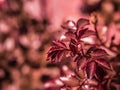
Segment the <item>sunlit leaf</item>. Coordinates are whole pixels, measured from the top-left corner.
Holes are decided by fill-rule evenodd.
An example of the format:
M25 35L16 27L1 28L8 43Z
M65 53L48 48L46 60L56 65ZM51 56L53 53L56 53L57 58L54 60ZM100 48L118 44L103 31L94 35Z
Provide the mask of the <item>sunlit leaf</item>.
M53 41L53 44L58 47L66 48L66 46L63 42L59 41Z
M79 85L79 81L76 77L71 75L72 76L68 75L70 76L67 75L63 77L60 77L60 79L65 85L69 86L74 87Z
M65 35L68 39L72 39L70 38L75 39L75 33L70 31L69 31L65 33Z
M91 30L87 30L81 37L82 38L89 37L87 36L95 35L95 32Z
M76 30L76 26L74 21L70 20L66 21L68 22L62 23L64 24L60 26L64 29L71 30Z
M85 25L89 25L90 24L88 19L80 18L77 22L77 27L78 29L84 27Z
M79 39L87 37L93 35L95 35L95 32L91 30L88 29L88 28L84 28L86 29L77 30L76 35L77 39Z

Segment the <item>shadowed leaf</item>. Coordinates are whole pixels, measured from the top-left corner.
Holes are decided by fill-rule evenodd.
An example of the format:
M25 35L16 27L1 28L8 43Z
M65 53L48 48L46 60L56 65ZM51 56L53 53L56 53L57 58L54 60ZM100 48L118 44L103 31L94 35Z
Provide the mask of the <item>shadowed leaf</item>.
M98 90L104 90L103 86L101 85L99 85L98 88Z
M86 73L88 78L91 79L92 79L96 71L96 63L95 62L92 62L88 63L88 64L86 68Z
M71 39L69 46L71 51L74 53L77 53L78 49L78 45L76 41L73 39Z
M102 49L95 49L92 53L93 58L94 57L98 57L107 56L108 55L106 51Z
M93 51L97 49L95 48L97 47L93 46L88 49L86 54L89 54Z
M103 67L97 66L96 71L96 78L101 82L106 79L104 79L104 78L106 74L106 73L105 69L101 68ZM101 74L101 72L102 72L102 73Z
M93 46L89 48L86 54L89 55L93 56L91 57L95 59L100 58L104 56L107 56L108 55L106 51L102 49L98 48L95 46L93 48Z
M59 63L60 61L64 55L65 53L65 51L63 50L61 51L59 51L56 56L56 59Z
M99 64L101 66L105 68L110 70L111 68L109 62L104 59L98 59L94 61Z
M77 57L76 60L77 58L76 62L77 60L77 70L83 69L82 70L87 66L87 62L88 63L84 57Z

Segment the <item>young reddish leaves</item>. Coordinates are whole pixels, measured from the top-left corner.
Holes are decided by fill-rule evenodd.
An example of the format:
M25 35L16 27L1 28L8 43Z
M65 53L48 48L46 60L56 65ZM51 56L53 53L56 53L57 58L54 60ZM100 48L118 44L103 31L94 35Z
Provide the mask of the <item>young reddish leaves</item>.
M89 28L83 28L85 29L80 29L76 31L76 37L79 41L81 38L89 37L87 36L95 35L95 32L91 30L87 29Z
M52 62L56 62L54 61L59 62L61 60L67 50L67 48L65 44L63 42L59 41L54 41L53 44L54 46L50 48L49 52L48 50L48 55L47 60L51 60Z
M75 21L70 21L70 20L66 22L62 25L62 28L67 30L67 33L66 31L65 35L67 39L66 41L63 42L61 41L54 41L53 43L53 47L51 47L48 53L48 60L49 60L53 61L51 62L60 61L65 54L66 52L70 52L71 56L70 56L76 63L76 71L77 71L83 70L83 72L86 72L86 80L91 80L95 79L100 81L100 79L103 79L104 75L99 75L103 72L100 71L102 71L106 72L106 70L103 70L103 68L111 70L109 69L111 69L110 65L108 61L103 58L108 55L106 51L105 50L98 47L97 46L97 45L94 46L89 44L87 48L86 49L84 41L81 41L82 38L88 37L96 34L95 31L89 29L84 26L89 25L89 20L85 19L82 18L77 21L77 23L73 22ZM100 86L99 89L100 90L102 90ZM65 44L64 42L65 42L67 43ZM68 45L68 49L67 47ZM91 48L88 48L89 47Z
M83 28L85 26L90 24L88 19L80 18L77 22L77 26L78 30L79 28Z
M65 48L67 48L65 44L63 42L59 41L53 41L53 45L56 47Z
M73 54L76 54L78 51L78 45L76 41L77 40L71 39L69 46L69 47Z

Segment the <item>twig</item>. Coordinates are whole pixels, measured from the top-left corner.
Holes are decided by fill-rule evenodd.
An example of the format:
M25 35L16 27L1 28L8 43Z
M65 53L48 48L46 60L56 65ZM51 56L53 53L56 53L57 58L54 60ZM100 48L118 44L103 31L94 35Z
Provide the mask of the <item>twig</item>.
M119 54L117 53L120 53L115 50L111 49L105 45L103 41L101 39L98 33L97 26L96 28L97 24L94 24L94 28L95 30L96 36L101 45L105 48L109 50L114 53Z

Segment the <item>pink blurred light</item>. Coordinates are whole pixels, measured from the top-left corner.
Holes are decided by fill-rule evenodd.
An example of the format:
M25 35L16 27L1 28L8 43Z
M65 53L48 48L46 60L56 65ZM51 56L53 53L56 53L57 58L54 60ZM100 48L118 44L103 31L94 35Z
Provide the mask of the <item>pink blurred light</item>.
M14 49L15 47L15 42L13 38L9 38L5 41L4 46L4 48L8 51L10 51Z
M62 86L64 85L62 81L58 79L56 79L55 82L57 85Z
M8 33L10 31L9 27L6 22L2 21L0 23L0 32L4 33Z
M65 35L61 35L60 40L62 40L66 39L66 36Z
M0 0L0 4L4 2L6 0Z
M19 39L19 41L22 45L27 46L30 44L29 39L25 36L21 36Z
M65 72L66 71L68 70L68 67L64 65L62 68Z
M38 0L31 0L29 1L25 0L27 1L24 0L24 11L26 12L30 15L36 19L38 19L38 21L41 17L40 13L42 13L40 9L40 1Z

